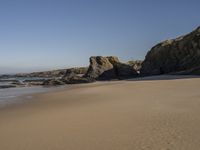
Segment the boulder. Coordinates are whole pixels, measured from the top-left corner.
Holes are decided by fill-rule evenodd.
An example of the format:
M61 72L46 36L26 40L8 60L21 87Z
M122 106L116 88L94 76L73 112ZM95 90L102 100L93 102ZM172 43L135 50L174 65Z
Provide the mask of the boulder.
M87 72L85 76L88 78L99 79L109 79L116 78L116 74L112 63L108 60L108 58L100 56L95 56L97 57L90 57L90 65Z
M85 76L86 77L92 78L98 80L106 80L117 79L121 79L135 77L137 74L136 70L130 65L125 63L120 62L118 58L113 56L105 57L99 56L95 56L97 57L91 57L90 60L90 65L88 71Z
M192 32L184 36L171 40L167 40L158 44L151 49L147 54L143 63L142 64L141 74L144 75L156 75L172 73L177 72L187 72L187 70L193 70L193 68L197 68L200 67L200 27L198 28ZM199 71L195 70L197 71L188 71L188 74L199 74Z

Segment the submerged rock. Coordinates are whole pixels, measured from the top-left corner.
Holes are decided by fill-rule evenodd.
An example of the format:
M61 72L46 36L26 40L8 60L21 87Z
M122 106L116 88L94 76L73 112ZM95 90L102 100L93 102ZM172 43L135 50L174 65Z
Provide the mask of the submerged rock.
M19 87L24 87L25 85L26 84L17 80L10 83L13 85Z
M147 54L143 63L142 64L141 74L146 75L157 75L170 73L177 72L184 72L190 74L200 74L200 69L199 71L200 65L200 27L198 28L192 32L184 36L180 37L176 39L164 41L165 42L160 43L152 48ZM196 70L194 71L189 71L191 70Z
M45 79L36 79L38 80L34 79L27 79L29 80L25 80L22 82L28 86L39 86L43 85L43 83L47 80Z

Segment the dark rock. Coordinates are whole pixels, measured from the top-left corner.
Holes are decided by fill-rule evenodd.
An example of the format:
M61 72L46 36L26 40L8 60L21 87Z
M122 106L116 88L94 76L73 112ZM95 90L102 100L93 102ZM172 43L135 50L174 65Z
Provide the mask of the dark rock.
M133 77L135 77L137 74L136 70L133 68L133 66L127 63L124 63L120 62L118 58L113 56L108 56L110 57L106 57L110 62L113 66L115 71L115 73L118 79L123 79Z
M119 61L118 57L114 56L109 56L107 57L106 57L109 61L111 64L115 65L121 62Z
M50 79L45 81L44 81L42 85L47 86L54 86L62 85L66 84L62 81L57 79Z
M18 80L12 79L0 79L0 82L18 82Z
M175 72L179 72L188 70L192 70L194 68L200 67L200 27L198 28L192 32L184 36L180 37L176 39L170 40L165 41L155 46L148 52L144 61L142 64L141 74L144 75L155 75L166 74ZM199 70L194 72L193 71L188 74L199 74Z
M95 80L91 78L82 77L78 76L74 76L70 77L66 77L62 79L63 82L67 84L74 84L89 83L96 81Z
M65 83L68 84L75 84L86 83L90 83L94 81L95 80L91 80L91 78L87 78L82 76L87 72L85 72L86 70L82 68L76 69L78 68L70 68L72 69L67 69L65 74L62 78L61 80Z
M85 74L87 72L88 68L86 67L79 67L75 68L63 69L58 70L46 71L40 72L36 72L24 74L17 74L13 77L33 77L48 78L56 78L65 76L66 72L72 71L76 74Z
M70 70L66 70L66 72L64 76L64 78L71 78L77 75L77 74L74 69L68 69Z
M13 85L0 85L0 89L11 88L15 88L17 86Z
M71 68L66 70L66 71L70 71L70 69L72 73L73 72L76 74L86 74L86 73L88 69L88 67L74 67L76 68Z
M91 57L90 60L90 65L88 71L85 76L86 77L92 78L98 80L103 80L120 79L129 78L133 77L137 75L137 73L131 65L123 63L121 63L117 57L111 56L107 57L97 56L95 57Z
M138 60L133 61L135 60L133 60L131 61L126 62L130 65L139 73L141 69L142 65L142 62L144 61Z
M43 85L43 83L47 80L45 79L33 79L31 80L30 78L29 80L25 80L22 82L28 86L38 86Z
M127 78L136 77L138 74L134 68L133 67L133 66L123 63L118 63L115 67L117 71L116 72L119 79L126 79Z
M88 70L85 76L89 78L98 79L109 79L116 78L116 74L113 66L108 59L109 58L98 56L94 57L90 57L90 65Z
M200 75L200 67L196 67L194 68L182 71L170 73L170 74L175 75Z

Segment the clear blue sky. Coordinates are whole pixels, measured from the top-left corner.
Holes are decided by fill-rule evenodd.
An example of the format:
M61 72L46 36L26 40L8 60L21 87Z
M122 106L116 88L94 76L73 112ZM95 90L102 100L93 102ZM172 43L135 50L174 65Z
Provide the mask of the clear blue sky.
M200 0L109 0L0 0L0 73L23 72L40 70L44 70L77 66L84 66L88 65L88 58L93 55L117 55L123 62L131 59L143 59L147 51L158 42L184 34L188 33L200 25Z

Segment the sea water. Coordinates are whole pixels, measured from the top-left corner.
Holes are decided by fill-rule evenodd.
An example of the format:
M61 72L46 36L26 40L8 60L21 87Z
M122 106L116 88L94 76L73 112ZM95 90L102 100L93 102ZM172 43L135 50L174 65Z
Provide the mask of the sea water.
M31 95L35 93L39 93L48 92L46 91L51 90L51 88L47 88L36 86L34 87L20 87L12 88L0 89L0 106L4 106L9 104L21 102L19 101L21 100L17 98L20 96L25 95L25 99L29 100L30 99L33 97Z
M24 95L27 100L29 100L33 97L31 95L35 93L40 93L47 92L47 91L55 89L55 87L50 87L34 86L28 87L24 86L26 87L22 87L6 88L0 88L0 107L10 104L15 103L19 103L21 100L17 97ZM25 78L19 77L21 78L13 78L1 79L0 82L0 86L5 86L12 85L12 80L16 80L22 82L26 80L36 80L34 81L40 80L45 78L39 78L35 77Z

